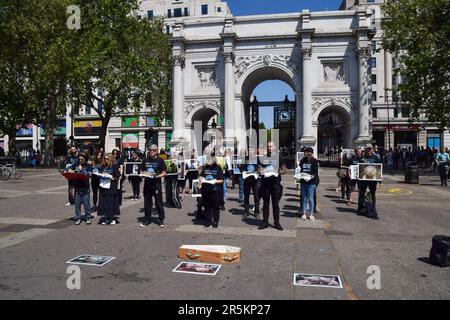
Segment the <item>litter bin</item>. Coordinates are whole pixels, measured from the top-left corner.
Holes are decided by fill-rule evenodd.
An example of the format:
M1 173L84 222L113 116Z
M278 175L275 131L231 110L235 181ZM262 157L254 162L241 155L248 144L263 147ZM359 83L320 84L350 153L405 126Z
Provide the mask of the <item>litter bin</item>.
M418 165L414 162L410 162L406 165L405 176L405 183L410 184L418 184L419 182L419 169Z

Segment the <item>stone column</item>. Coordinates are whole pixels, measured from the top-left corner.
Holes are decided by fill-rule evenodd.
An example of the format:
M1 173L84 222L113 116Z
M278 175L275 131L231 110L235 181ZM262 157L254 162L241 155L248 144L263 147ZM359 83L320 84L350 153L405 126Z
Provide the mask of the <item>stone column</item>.
M370 47L366 46L362 47L358 47L357 49L359 65L359 122L358 143L371 143L369 121L369 110L370 106L369 101L369 85L368 78L370 77L368 65L368 60L371 56Z
M386 101L392 102L391 96L392 98L392 55L389 51L385 50L384 52L385 68L384 72L385 76L385 92L384 94Z
M302 130L303 128L301 142L302 146L306 145L311 146L315 145L315 139L313 135L312 124L312 100L311 96L312 92L311 81L309 78L313 73L312 63L311 59L312 55L312 47L304 47L300 50L302 50L303 65L302 72L302 83L303 87L302 98Z
M185 65L185 59L184 55L177 55L173 57L173 134L172 139L179 140L183 140L184 124L184 118L185 114L183 106L184 104L183 80L182 69Z
M302 96L300 92L296 93L296 141L297 151L300 151L299 144L301 142L301 138L303 131L303 122L302 124L303 118L301 117L302 111Z
M226 140L230 140L235 138L235 134L234 129L235 129L234 122L235 111L234 104L235 87L234 72L234 62L235 56L233 52L224 52L225 72L225 81L224 118L225 136L224 134Z

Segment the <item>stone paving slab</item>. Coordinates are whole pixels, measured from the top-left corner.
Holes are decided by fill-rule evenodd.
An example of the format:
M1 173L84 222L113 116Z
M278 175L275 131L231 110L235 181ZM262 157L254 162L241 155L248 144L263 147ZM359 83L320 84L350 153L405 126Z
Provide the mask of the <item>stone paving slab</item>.
M22 232L13 234L2 238L0 240L0 249L3 249L11 246L16 245L37 237L41 236L45 234L54 231L50 229L45 229L35 228L33 229L27 230Z
M174 229L174 231L182 232L195 233L220 234L232 235L263 236L271 237L292 238L296 238L296 231L294 230L285 229L281 232L277 230L270 227L263 230L259 230L256 228L236 227L232 227L220 226L216 229L205 229L200 225L182 225Z

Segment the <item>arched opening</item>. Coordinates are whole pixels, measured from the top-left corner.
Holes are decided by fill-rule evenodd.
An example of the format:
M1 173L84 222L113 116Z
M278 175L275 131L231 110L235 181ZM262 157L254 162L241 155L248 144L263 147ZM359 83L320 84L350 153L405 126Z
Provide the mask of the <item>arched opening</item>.
M338 106L329 106L322 110L318 116L317 137L318 138L317 145L319 160L334 164L338 163L338 157L341 150L347 148L352 148L351 141L351 118L347 111Z
M194 135L191 142L194 150L197 154L201 149L203 153L203 151L206 147L217 140L221 134L222 120L215 110L208 108L201 108L193 114L192 118L192 122L191 129L194 130Z
M295 85L293 75L278 67L270 66L264 66L255 70L248 75L242 85L242 100L244 104L245 116L245 124L247 129L277 129L279 133L279 149L280 154L289 165L294 163L296 148L296 117L297 117L295 96L296 98ZM268 139L272 138L268 135Z

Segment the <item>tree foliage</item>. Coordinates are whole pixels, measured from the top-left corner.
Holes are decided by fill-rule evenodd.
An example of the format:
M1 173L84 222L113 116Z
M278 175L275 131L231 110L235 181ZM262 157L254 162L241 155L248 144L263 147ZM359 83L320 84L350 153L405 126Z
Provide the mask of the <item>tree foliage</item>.
M450 25L449 21L450 13L450 0L399 0L397 1L390 1L384 6L386 17L383 27L383 35L382 44L383 48L398 55L399 65L395 70L396 74L400 72L405 81L397 86L396 94L403 106L410 109L410 121L418 121L423 115L431 122L438 123L442 128L450 126Z

